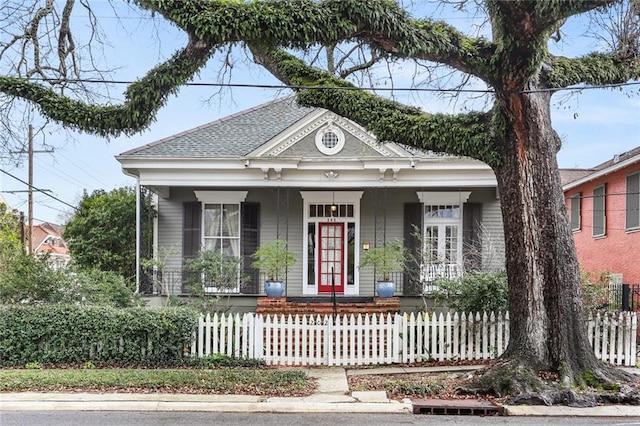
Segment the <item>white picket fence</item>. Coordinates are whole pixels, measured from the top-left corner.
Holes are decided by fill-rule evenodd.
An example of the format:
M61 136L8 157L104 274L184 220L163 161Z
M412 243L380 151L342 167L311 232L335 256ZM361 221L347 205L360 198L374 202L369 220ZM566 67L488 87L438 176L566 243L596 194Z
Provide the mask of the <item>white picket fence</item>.
M201 315L191 349L192 356L203 356L220 353L235 357L261 359L270 365L326 365L330 366L408 363L430 360L481 360L497 358L506 349L509 339L509 313L485 314L432 313L383 315L303 316L267 316L252 314L216 314ZM589 317L588 328L590 341L598 358L611 364L633 366L636 362L636 344L637 314L632 312L599 314Z

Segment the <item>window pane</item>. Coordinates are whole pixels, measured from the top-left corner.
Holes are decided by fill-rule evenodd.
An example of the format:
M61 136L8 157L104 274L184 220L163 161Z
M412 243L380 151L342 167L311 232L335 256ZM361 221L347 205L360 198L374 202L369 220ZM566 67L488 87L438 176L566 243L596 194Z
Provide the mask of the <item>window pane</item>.
M215 238L215 239L206 238L204 242L204 249L218 252L220 249L220 239Z
M348 240L347 245L347 284L352 285L354 284L355 267L354 263L355 253L355 223L349 222L347 225L347 236Z
M581 228L581 193L572 197L571 198L570 218L571 226L572 231L579 231Z
M224 205L223 208L222 233L223 236L232 237L239 237L239 205L235 204L231 205Z
M308 231L308 252L307 267L308 265L307 284L310 285L315 285L315 251L316 253L315 247L316 225L315 223L309 223L307 233Z
M446 235L445 244L445 260L448 262L457 262L458 244L458 226L447 226L445 231Z
M601 236L605 235L606 230L605 197L605 186L600 186L602 187L595 188L593 194L593 236Z
M438 226L427 226L425 229L425 256L427 261L436 261L438 258Z
M626 213L626 230L635 229L640 227L640 173L633 174L627 178Z
M205 206L204 219L204 235L207 237L216 237L220 236L221 216L221 205L214 205L208 204Z

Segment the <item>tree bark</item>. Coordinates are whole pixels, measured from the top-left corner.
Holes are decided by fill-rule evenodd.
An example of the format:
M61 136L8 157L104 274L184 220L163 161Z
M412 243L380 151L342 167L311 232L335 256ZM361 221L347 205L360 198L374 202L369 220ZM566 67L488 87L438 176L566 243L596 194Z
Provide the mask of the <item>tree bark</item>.
M503 154L503 164L494 168L497 179L503 218L509 291L509 308L511 319L510 342L495 373L484 378L483 383L498 395L517 395L526 399L532 394L539 394L538 372L543 371L555 372L566 390L576 385L583 386L592 379L609 382L619 376L597 360L588 340L586 322L581 300L581 280L574 242L570 230L556 157L560 144L559 137L551 127L550 110L550 92L508 92L497 94L496 125L503 128L496 131ZM566 392L561 396L543 398L545 403L566 402Z

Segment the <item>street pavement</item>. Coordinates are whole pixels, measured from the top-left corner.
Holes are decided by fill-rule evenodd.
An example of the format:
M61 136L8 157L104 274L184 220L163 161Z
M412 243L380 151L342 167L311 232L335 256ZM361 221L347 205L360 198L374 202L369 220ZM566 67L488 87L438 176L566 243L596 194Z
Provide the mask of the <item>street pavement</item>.
M365 369L348 369L336 367L307 368L308 375L317 380L317 391L308 397L266 397L246 395L220 395L145 393L89 393L25 392L0 394L0 412L17 411L136 411L213 412L300 413L395 413L413 413L413 403L409 398L401 402L389 399L384 391L362 392L349 392L347 375L366 374L389 374L427 372L449 372L472 371L482 366L449 366L445 367L389 367ZM578 416L601 417L640 417L640 406L614 405L580 408L557 406L517 406L504 406L504 414L512 416ZM640 368L624 368L630 372L640 375Z

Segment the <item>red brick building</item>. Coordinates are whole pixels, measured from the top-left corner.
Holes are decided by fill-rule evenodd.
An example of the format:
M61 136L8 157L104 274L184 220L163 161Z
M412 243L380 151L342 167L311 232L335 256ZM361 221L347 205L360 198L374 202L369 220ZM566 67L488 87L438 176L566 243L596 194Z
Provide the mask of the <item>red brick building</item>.
M640 282L640 146L630 151L615 156L610 160L591 169L569 169L561 170L564 193L580 265L583 270L596 274L603 272L609 272L624 283L636 284Z

